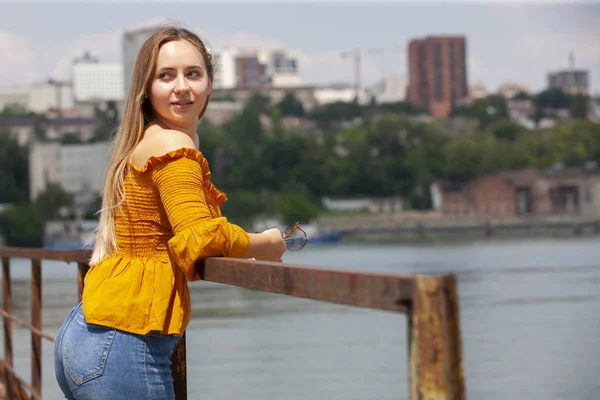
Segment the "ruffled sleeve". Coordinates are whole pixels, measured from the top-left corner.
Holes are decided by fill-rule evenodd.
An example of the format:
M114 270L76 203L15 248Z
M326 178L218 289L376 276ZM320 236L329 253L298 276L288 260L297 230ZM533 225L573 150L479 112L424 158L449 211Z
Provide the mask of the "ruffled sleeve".
M212 184L207 186L205 180L210 180L210 172L204 158L200 152L194 149L180 149L160 157L152 157L145 168L151 168L152 179L157 188L163 205L175 236L169 240L167 246L170 256L176 264L182 268L187 280L196 280L200 278L195 268L196 261L212 256L243 257L250 247L250 237L242 228L234 224L229 223L225 217L213 218L205 197L205 188L211 196L211 190L217 190ZM216 201L224 201L224 193L215 192Z

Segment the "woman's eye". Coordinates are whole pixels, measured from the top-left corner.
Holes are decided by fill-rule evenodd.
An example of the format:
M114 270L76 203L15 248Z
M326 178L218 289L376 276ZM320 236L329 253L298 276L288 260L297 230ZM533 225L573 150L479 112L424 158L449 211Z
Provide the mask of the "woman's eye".
M166 79L170 77L170 74L165 72L164 73L160 73L159 75L159 79Z
M196 77L200 77L201 75L199 71L191 71L187 74L190 76Z

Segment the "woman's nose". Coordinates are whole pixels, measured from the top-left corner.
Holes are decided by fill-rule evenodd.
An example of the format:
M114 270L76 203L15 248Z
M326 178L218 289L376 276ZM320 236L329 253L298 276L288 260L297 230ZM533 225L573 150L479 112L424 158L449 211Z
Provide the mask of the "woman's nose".
M185 77L181 76L179 76L176 80L175 85L175 89L174 89L176 93L180 93L185 92L189 90L189 87L185 79Z

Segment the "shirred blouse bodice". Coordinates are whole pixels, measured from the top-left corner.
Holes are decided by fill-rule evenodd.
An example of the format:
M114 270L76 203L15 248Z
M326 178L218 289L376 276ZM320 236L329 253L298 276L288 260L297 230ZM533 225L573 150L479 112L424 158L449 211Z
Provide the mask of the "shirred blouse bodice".
M195 267L195 261L213 256L242 257L251 245L249 235L240 227L230 223L221 214L220 206L226 199L226 195L213 185L208 162L197 149L182 148L158 157L151 157L142 169L130 163L124 179L125 202L115 212L115 229L118 251L91 268L86 276L83 297L83 311L87 322L111 327L138 334L145 334L151 331L159 331L164 334L182 335L191 317L189 293L187 282L200 279Z

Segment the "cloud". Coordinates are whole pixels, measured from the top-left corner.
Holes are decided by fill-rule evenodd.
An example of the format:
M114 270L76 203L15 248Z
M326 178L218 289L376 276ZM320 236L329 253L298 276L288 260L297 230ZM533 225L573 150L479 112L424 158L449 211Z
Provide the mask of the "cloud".
M73 59L82 56L85 52L89 52L93 56L99 58L100 62L107 63L118 62L122 59L121 51L122 47L121 45L122 31L113 31L104 34L88 35L83 35L79 37L65 50L63 50L57 60L55 58L54 66L51 70L50 74L52 78L64 80L70 79L70 75ZM53 49L48 52L47 56L51 58L57 49Z
M122 48L121 41L124 30L115 30L106 33L83 35L78 36L67 46L48 48L38 53L36 60L31 44L26 40L7 33L0 32L0 51L4 54L11 54L11 62L0 64L0 76L6 77L6 82L26 84L35 79L44 79L51 78L69 81L73 59L82 56L86 51L104 63L122 62ZM242 49L264 51L283 50L298 59L300 72L304 83L321 85L334 82L354 85L354 63L352 58L343 58L341 49L312 53L295 49L278 39L260 36L252 33L242 31L229 34L214 34L190 27L201 36L208 46L218 51L229 47ZM393 54L373 55L364 50L361 62L361 82L363 86L380 79L389 73L398 74L399 70L405 70L405 54L396 48ZM156 19L143 22L127 29L133 29L163 24L169 20ZM14 74L18 74L18 78L14 79Z
M0 64L0 85L4 86L13 85L23 80L30 81L35 80L38 76L37 66L38 62L36 54L33 50L30 42L24 38L4 31L0 31L0 54L9 55L8 57L3 57L3 60Z
M467 73L469 82L474 83L478 83L483 82L488 74L488 72L482 60L479 58L473 56L469 56L467 62Z
M87 35L81 35L65 49L63 48L53 48L46 50L45 56L52 64L50 75L53 79L69 80L73 61L75 58L80 57L86 52L97 58L103 63L117 63L122 61L122 38L125 30L120 29L104 33ZM171 23L170 19L156 18L143 21L130 26L127 30L133 30Z
M200 34L207 45L218 52L220 49L231 48L237 48L243 50L271 50L286 49L285 43L281 40L266 38L247 32L237 32L230 34L220 35Z
M566 62L569 53L573 51L577 60L585 62L600 62L600 43L597 38L600 37L600 29L592 32L588 32L584 35L551 33L526 35L519 40L520 47L528 51L532 56L541 56L554 55L558 58L566 61L563 63L566 67Z
M342 83L355 84L355 70L353 57L342 57L342 50L331 51L311 54L299 53L298 56L300 68L303 79L306 83L313 84L322 85L330 83ZM371 61L362 56L361 58L360 71L360 79L363 86L374 81L381 78L381 69Z
M292 48L279 39L268 38L247 32L238 32L222 35L213 35L199 29L194 31L199 32L206 44L217 52L222 49L233 48L250 51L264 51L283 50L292 56L297 58L301 75L304 83L309 84L343 83L354 84L354 65L352 59L341 57L342 50L333 50L325 52L311 53ZM382 78L382 70L367 57L363 57L361 64L361 80L364 84Z

